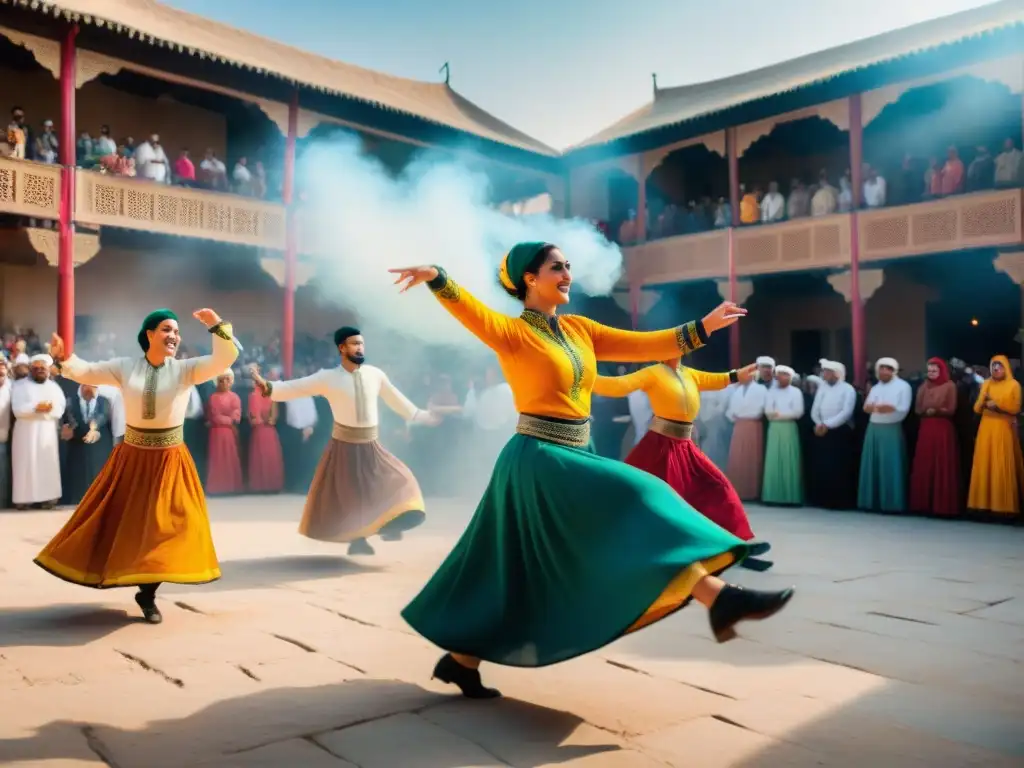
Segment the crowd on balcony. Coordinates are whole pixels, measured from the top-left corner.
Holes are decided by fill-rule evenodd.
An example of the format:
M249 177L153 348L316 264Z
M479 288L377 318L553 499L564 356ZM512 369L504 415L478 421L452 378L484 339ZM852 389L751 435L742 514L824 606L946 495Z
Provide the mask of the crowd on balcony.
M267 174L262 161L257 160L251 164L246 156L238 157L229 175L227 167L212 148L207 148L197 167L188 147L181 148L173 161L156 133L138 145L130 135L115 142L109 125L101 125L96 137L84 130L76 140L75 153L77 167L119 176L138 178L162 184L171 184L233 193L263 199L268 195ZM24 109L16 105L11 111L11 119L6 132L6 156L48 164L57 164L59 155L59 140L52 120L44 119L36 131L28 121Z
M972 192L1024 186L1024 155L1013 138L1007 138L997 155L984 145L973 148L972 160L966 165L957 146L949 146L944 159L934 156L926 159L907 153L899 168L887 175L878 167L865 162L862 172L861 208L868 209L910 204ZM838 179L831 178L827 170L822 169L813 181L795 175L784 189L778 181L740 185L739 222L741 226L752 226L850 212L854 207L852 175L848 168ZM692 200L683 208L672 202L666 204L652 217L649 206L646 233L640 232L640 223L635 210L630 210L615 232L615 240L622 245L635 244L646 237L653 239L705 232L732 226L734 212L727 198L704 196L698 200Z
M702 393L695 420L698 445L730 479L743 501L780 505L863 510L895 514L916 514L1020 523L1024 483L1020 430L1021 394L1019 362L998 355L987 365L966 365L962 360L929 359L918 372L907 373L894 358L880 358L871 365L867 386L858 390L848 382L844 365L823 359L813 373L803 376L767 356L758 358L758 378L750 383ZM641 393L627 401L598 399L594 407L598 451L619 459L627 421L633 424L634 443L643 436L651 419L650 405Z

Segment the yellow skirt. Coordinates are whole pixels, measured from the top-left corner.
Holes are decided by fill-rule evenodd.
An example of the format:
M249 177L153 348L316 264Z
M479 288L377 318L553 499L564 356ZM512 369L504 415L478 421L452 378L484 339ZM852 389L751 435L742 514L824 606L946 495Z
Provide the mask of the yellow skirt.
M221 574L211 535L204 493L193 459L183 443L163 448L140 447L123 443L117 446L67 523L33 562L57 577L79 585L96 588L126 587L165 582L185 584L207 583L219 579Z
M1024 492L1024 459L1017 430L1016 418L986 413L982 417L976 438L967 508L972 510L1011 515L1021 514L1021 497Z

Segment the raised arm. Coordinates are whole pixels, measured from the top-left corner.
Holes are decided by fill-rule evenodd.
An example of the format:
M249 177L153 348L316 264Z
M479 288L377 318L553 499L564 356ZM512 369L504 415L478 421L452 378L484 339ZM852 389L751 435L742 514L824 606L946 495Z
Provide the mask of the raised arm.
M386 374L382 374L382 380L380 394L382 399L388 407L407 422L418 421L429 421L429 411L425 411L418 408L399 390L392 384Z
M65 358L65 346L63 340L57 333L51 335L50 353L62 376L80 384L99 386L105 385L120 388L126 363L130 366L135 361L125 358L116 358L111 360L94 363L87 362L73 354Z
M489 347L496 351L506 350L510 347L513 336L512 325L513 319L486 306L449 276L443 268L435 267L436 276L427 280L427 285L443 307L474 335Z
M239 353L234 343L232 324L223 321L214 314L212 318L207 318L215 321L207 327L212 337L212 354L195 358L185 361L186 369L185 383L190 386L197 385L213 379L231 367L235 362ZM211 310L201 310L196 313L197 319L204 320L198 315Z
M739 382L739 371L737 370L721 373L713 373L687 368L694 381L699 391L716 391L724 389L730 384Z
M675 328L647 332L622 330L601 324L581 316L576 316L591 339L596 357L598 361L641 362L672 359L690 354L705 345L708 340L708 333L701 321L689 322Z
M260 376L257 370L253 367L250 372L255 384L262 392L264 397L268 397L275 402L286 402L300 398L324 395L326 390L326 384L323 370L302 378L286 381L271 382L267 381Z
M620 376L598 376L595 381L592 393L600 396L622 398L637 390L646 390L651 383L654 366L650 366L629 374Z

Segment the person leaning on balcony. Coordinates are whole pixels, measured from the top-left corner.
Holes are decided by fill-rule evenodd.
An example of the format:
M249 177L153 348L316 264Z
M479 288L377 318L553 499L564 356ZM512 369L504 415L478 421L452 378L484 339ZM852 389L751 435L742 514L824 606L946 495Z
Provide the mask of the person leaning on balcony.
M817 188L811 200L811 215L816 217L835 213L838 207L838 190L830 184L826 170L822 169L819 174L819 179Z
M24 110L19 106L14 106L11 111L12 118L7 128L6 139L9 149L9 156L16 159L26 159L26 150L29 140L29 130L26 124Z
M995 167L994 178L996 187L1016 187L1021 185L1022 158L1024 158L1024 153L1017 149L1012 138L1006 138L1003 150L995 159Z
M166 184L169 176L169 166L167 157L161 144L159 134L153 134L149 140L140 144L135 153L135 163L139 176L148 180Z
M810 195L805 185L799 179L794 178L791 183L789 200L787 202L787 215L789 219L793 219L806 217L810 215Z
M963 163L959 156L958 150L954 146L950 146L947 151L947 160L942 170L941 183L941 193L943 196L961 193L964 189L965 168Z
M755 186L753 191L742 195L740 203L740 219L742 224L749 225L758 223L760 220L760 208L761 188ZM741 191L743 190L741 185Z
M785 200L778 190L778 182L772 181L769 185L769 191L761 202L761 217L762 223L770 223L780 221L785 218Z

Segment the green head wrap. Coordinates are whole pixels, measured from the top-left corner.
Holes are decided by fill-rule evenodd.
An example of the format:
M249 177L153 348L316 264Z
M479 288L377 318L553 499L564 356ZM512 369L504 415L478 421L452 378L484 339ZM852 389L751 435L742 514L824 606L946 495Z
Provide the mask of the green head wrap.
M545 242L524 242L516 245L506 254L502 261L499 271L499 278L503 286L510 291L515 291L518 283L522 279L526 269L543 249L554 247L550 244Z
M144 352L148 352L149 346L149 341L147 335L147 331L155 331L163 321L170 319L178 321L177 315L171 309L163 308L154 311L145 317L137 337L138 343Z

